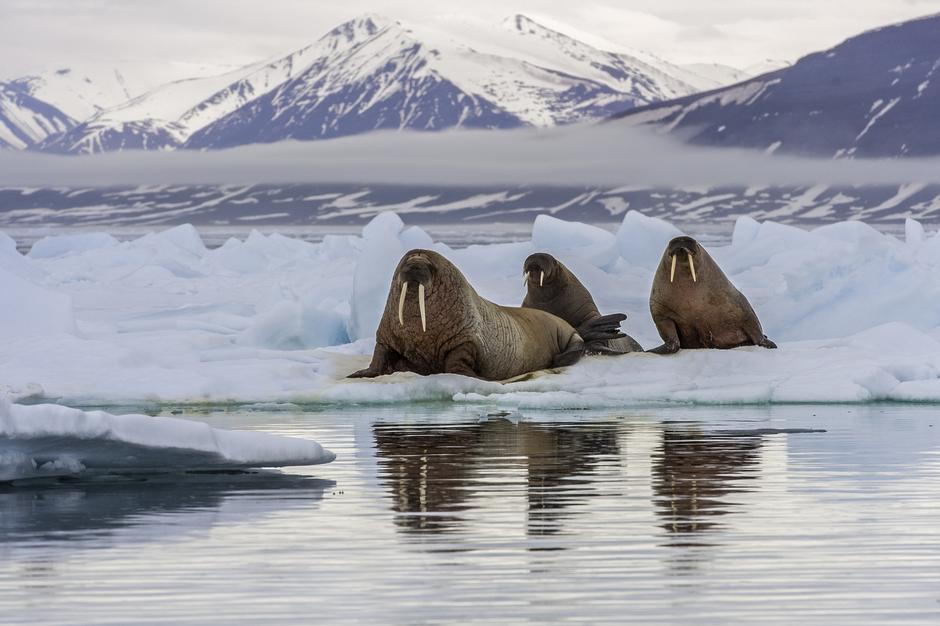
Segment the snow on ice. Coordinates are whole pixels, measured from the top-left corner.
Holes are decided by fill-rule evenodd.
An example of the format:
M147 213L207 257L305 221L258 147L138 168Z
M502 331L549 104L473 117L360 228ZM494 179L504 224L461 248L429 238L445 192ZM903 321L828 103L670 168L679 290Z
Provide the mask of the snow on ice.
M835 223L810 230L739 218L730 244L709 250L753 306L779 350L686 351L667 357L644 354L590 358L560 373L541 373L508 385L449 375L426 377L404 374L363 381L346 381L343 376L367 364L393 271L401 254L412 247L432 247L454 261L483 296L505 305L519 305L524 295L520 269L526 255L541 249L559 256L587 285L603 312L627 312L626 330L648 348L660 344L647 307L653 272L666 242L681 231L671 224L630 211L615 232L540 215L528 241L451 249L389 212L377 216L359 236L329 236L318 244L256 232L209 251L192 226L181 226L123 243L103 233L51 237L38 242L26 257L18 253L11 238L0 234L0 284L6 297L0 315L0 380L6 388L67 404L201 403L206 402L378 403L435 400L562 408L674 402L710 403L940 401L940 237L911 220L901 240L858 222Z
M311 465L331 462L336 456L313 441L253 432L219 430L200 422L174 418L139 415L113 415L100 411L87 412L52 404L28 406L14 404L0 396L0 481L39 477L78 474L87 470L162 470L203 469L300 465Z

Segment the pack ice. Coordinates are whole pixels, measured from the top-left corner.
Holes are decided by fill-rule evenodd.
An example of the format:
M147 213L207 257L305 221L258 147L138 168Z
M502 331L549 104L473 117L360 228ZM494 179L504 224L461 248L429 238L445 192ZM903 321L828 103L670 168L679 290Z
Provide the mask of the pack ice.
M533 222L531 240L451 249L389 212L377 215L358 236L329 236L317 244L255 232L209 251L193 226L181 226L125 242L105 233L47 237L22 256L11 239L0 234L0 284L6 297L0 315L0 382L14 389L42 388L41 397L68 404L198 403L205 402L383 403L434 400L560 408L675 402L712 403L940 401L940 236L909 220L903 237L885 234L861 222L834 223L809 230L740 217L729 244L708 249L739 289L748 297L778 350L685 351L667 357L645 354L589 358L559 373L539 373L522 381L501 385L452 375L421 377L404 373L368 381L345 381L345 375L367 365L394 268L401 254L414 247L432 248L451 259L483 296L501 304L517 306L525 295L520 272L526 255L543 250L558 256L590 288L603 312L627 312L625 330L648 348L660 343L648 311L648 297L654 270L667 240L681 232L674 225L630 211L614 233L593 225L565 222L544 214Z

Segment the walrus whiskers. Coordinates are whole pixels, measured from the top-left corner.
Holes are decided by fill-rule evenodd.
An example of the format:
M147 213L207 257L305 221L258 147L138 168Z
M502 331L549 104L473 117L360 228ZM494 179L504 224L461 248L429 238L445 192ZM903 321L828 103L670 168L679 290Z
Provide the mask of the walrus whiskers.
M671 264L670 279L670 283L674 282L674 278L676 266L676 256L674 253L671 257L672 261Z
M691 253L687 253L688 260L693 280L693 282L697 282L696 273L693 258Z
M426 316L425 293L425 288L423 284L419 283L418 289L419 297L419 308L421 320L422 328L423 332L426 332Z
M403 311L408 285L408 282L402 283L402 287L399 300L398 311L398 315L399 321L401 326L404 326Z

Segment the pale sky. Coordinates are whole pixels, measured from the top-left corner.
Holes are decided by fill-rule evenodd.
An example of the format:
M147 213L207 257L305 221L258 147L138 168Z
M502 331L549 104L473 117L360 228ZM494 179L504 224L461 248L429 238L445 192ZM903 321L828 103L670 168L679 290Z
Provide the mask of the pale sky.
M553 19L628 47L644 49L677 63L719 62L743 68L768 58L792 61L806 53L831 46L863 30L940 11L940 0L580 0L388 0L381 2L367 0L115 0L0 0L0 76L10 77L38 69L121 58L127 60L159 60L219 64L241 64L290 52L311 43L340 22L368 12L413 22L459 15L496 22L513 13Z

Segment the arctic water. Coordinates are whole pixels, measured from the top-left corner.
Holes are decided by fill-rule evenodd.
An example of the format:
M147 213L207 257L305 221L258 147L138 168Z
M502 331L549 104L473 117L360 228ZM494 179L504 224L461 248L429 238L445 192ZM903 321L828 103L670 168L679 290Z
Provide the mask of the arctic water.
M277 472L135 475L0 487L0 624L145 623L542 623L553 620L581 623L885 623L936 624L940 613L940 414L936 406L895 404L661 408L577 411L502 411L493 407L427 403L398 406L323 410L253 411L245 408L203 413L184 407L161 409L220 426L316 439L339 455L334 463Z

